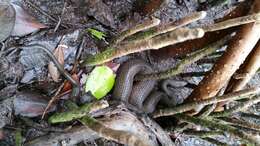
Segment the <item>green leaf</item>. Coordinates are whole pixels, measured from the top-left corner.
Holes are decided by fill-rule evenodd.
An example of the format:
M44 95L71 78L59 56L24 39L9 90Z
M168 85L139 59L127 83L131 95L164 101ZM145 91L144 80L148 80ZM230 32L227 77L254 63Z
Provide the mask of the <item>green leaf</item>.
M105 40L106 34L97 30L90 28L88 28L87 31L94 37L100 40Z
M109 92L110 92L114 85L115 81L115 75L111 69L109 67L105 66L97 66L99 67L94 67L96 68L92 71L87 80L86 85L85 91L87 92L89 91L98 99L100 99L104 97Z

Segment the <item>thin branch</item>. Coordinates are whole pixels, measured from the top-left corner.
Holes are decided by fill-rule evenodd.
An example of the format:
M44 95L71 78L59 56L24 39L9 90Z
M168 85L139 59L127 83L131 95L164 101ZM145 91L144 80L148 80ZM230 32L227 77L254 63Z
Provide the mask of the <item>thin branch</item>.
M221 142L215 139L208 137L204 137L206 138L202 138L202 139L207 141L218 146L230 146L228 144Z
M255 14L244 16L236 18L231 19L221 22L206 26L202 27L203 28L205 32L209 32L214 31L226 29L232 27L239 26L245 24L251 23L253 22L260 21L260 13L255 13Z
M229 35L219 41L212 44L202 49L192 53L192 54L183 59L173 68L162 72L147 74L141 75L137 75L136 80L153 80L164 79L180 74L184 70L186 66L191 64L208 55L214 52L222 46L229 40L231 39L231 36Z
M210 131L202 131L204 130L200 131L195 131L191 129L186 129L188 130L184 130L183 133L187 135L191 135L200 137L201 138L202 138L213 136L222 135L225 133L221 131L215 131L217 130L212 131L214 130Z
M256 138L253 136L243 132L235 128L234 127L219 123L205 119L188 116L184 114L178 114L173 117L179 118L177 119L193 124L198 125L209 128L214 129L218 129L222 131L227 132L235 136L238 136L243 141L247 141L249 143L259 145L260 143L260 141Z
M251 106L260 102L260 96L255 96L251 99L250 99L247 101L240 103L237 105L229 109L222 112L219 112L213 113L209 116L216 117L226 117L230 115L239 111L242 111L246 109Z
M254 87L256 88L252 88L239 91L221 96L211 98L199 101L195 101L181 105L177 106L177 107L162 109L155 111L155 114L154 112L153 117L157 118L158 117L174 115L180 113L186 112L191 110L199 106L205 106L207 105L216 103L226 101L230 101L243 99L250 98L250 95L254 95L259 93L260 91L260 87Z
M131 42L134 41L147 40L158 35L175 30L186 25L204 18L206 16L206 12L204 11L199 11L201 12L196 12L189 15L177 21L167 24L163 24L156 27L154 27L146 31L138 33L135 35L132 36L127 40Z
M260 125L252 123L251 123L244 121L236 119L225 117L221 118L221 120L223 120L229 124L233 126L243 127L246 128L258 131L259 133L260 131Z
M114 46L121 42L122 41L129 36L133 35L134 34L143 30L145 30L158 25L160 24L160 20L154 17L153 17L150 19L146 20L141 24L134 26L134 27L127 30L123 32L117 37L115 37L117 38L113 40L110 46Z

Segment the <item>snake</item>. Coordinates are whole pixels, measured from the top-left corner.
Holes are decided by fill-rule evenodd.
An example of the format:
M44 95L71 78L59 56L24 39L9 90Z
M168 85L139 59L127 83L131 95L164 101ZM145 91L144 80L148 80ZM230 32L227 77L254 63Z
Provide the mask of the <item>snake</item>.
M118 70L117 77L116 76L115 86L112 94L112 98L115 100L119 100L126 103L130 104L140 109L145 113L152 113L161 99L166 95L162 92L154 90L154 89L156 82L155 80L137 81L135 81L135 76L138 74L144 74L151 73L153 70L151 66L148 63L141 59L129 59L129 60L121 64Z

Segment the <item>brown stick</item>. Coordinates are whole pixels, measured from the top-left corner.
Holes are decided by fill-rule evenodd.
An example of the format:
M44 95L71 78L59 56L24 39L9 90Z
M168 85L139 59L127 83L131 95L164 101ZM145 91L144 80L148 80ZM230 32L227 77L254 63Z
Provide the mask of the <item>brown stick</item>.
M243 62L248 55L254 47L259 39L260 37L260 24L258 23L250 23L252 24L247 24L241 27L241 28L228 47L226 52L218 61L215 65L210 73L208 73L198 86L192 93L188 98L188 100L190 100L207 99L216 95L224 85L228 82L231 77ZM260 2L259 0L255 0L255 1L252 7L251 12L256 12L254 13L260 12Z

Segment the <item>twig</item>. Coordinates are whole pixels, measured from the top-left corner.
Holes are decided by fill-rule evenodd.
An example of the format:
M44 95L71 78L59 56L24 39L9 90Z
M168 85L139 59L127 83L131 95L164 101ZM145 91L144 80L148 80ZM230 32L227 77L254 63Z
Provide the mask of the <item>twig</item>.
M256 88L252 88L239 91L221 96L211 98L199 101L195 101L181 105L177 106L177 107L162 109L156 111L153 115L155 118L164 116L168 116L172 115L189 111L199 106L205 106L207 105L216 103L226 101L240 100L241 99L250 98L250 95L254 95L259 93L260 91L260 87L254 87Z
M232 27L239 26L245 24L251 23L253 22L260 21L260 13L255 13L255 14L244 16L236 18L235 18L221 22L206 26L202 27L203 28L205 32L209 32L214 31L226 29Z
M253 136L245 133L231 126L226 125L222 124L212 121L205 119L188 116L184 114L178 114L173 117L179 118L177 119L193 124L198 125L209 128L214 129L218 129L222 131L227 132L235 136L237 136L241 138L241 140L246 141L249 143L254 144L260 144L260 141L258 140Z
M143 30L145 30L158 25L160 24L160 20L154 17L151 17L153 18L144 21L143 23L133 27L134 28L131 28L123 32L117 37L115 37L117 38L113 40L110 46L114 46L121 42L122 41L127 37L132 35Z
M187 72L185 73L180 73L179 76L183 78L188 77L201 77L205 75L206 75L207 72Z
M202 139L207 141L218 146L230 146L228 144L221 142L215 139L208 137L204 137L206 138L202 138Z
M221 118L221 120L223 120L229 124L233 126L243 127L246 128L258 131L259 133L260 131L260 125L251 123L244 121L236 119L225 117Z
M192 54L181 60L174 68L167 70L163 72L154 73L150 74L138 75L136 76L136 80L148 80L165 79L174 76L181 73L185 68L188 65L197 61L205 56L206 56L214 52L222 46L229 40L231 39L231 36L229 35L219 41L212 44L202 49L192 53Z
M72 77L63 67L56 58L50 50L44 46L40 44L32 44L30 45L22 46L23 49L31 49L29 48L40 49L44 51L44 52L48 54L48 55L52 60L56 66L57 68L64 77L70 82L71 82L72 86L73 86L72 95L73 97L77 97L79 94L80 90L80 86L78 82L72 78Z
M184 134L189 135L197 136L201 138L209 137L210 136L222 135L225 134L221 131L219 131L213 130L215 131L211 130L213 131L202 131L204 130L200 131L195 131L191 129L187 129L183 131Z
M56 97L61 97L57 95L61 92L61 91L64 85L64 83L62 83L57 90L55 94L48 103L48 104L45 109L42 115L41 119L45 119L44 118L47 112L53 104L58 98Z
M127 40L131 42L134 41L146 40L158 35L175 30L176 29L186 25L204 18L206 16L206 12L204 11L200 11L202 12L196 12L189 15L179 20L165 25L165 24L160 25L156 27L151 28L148 30L144 32L137 33L137 34L132 36Z
M251 99L250 99L247 101L240 103L237 105L233 107L228 110L226 110L222 112L219 112L213 113L209 116L216 117L226 117L230 115L239 111L242 111L253 105L258 103L259 101L260 103L260 96L255 96Z
M203 110L201 111L200 112L199 114L198 112L198 117L202 118L205 117L206 117L212 113L215 109L217 105L216 103L214 104L213 104L205 106Z
M258 120L260 120L260 115L258 115L250 113L240 112L242 113L239 113L240 116L244 118L252 118Z

